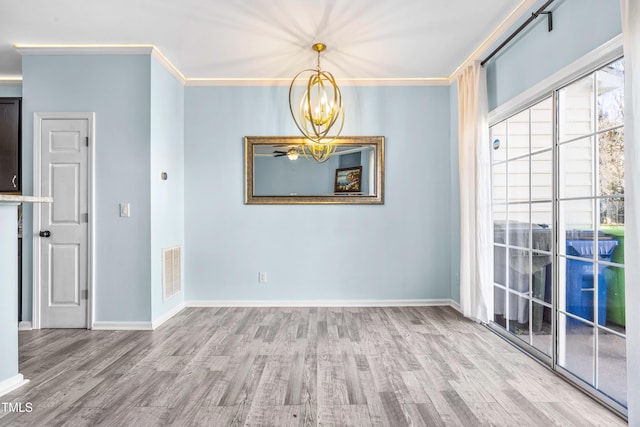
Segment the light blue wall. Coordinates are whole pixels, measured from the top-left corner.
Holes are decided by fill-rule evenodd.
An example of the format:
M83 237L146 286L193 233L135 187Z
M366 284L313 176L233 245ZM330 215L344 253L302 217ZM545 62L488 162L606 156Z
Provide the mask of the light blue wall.
M350 300L449 298L451 293L449 259L451 234L450 189L449 87L343 87L346 110L344 135L382 135L386 137L385 204L372 206L323 205L283 206L251 206L243 204L243 137L247 135L297 135L288 108L288 87L187 87L185 91L185 217L187 300ZM268 283L257 284L259 271L268 272Z
M458 150L458 84L454 82L450 87L450 96L449 100L450 112L450 133L451 137L450 154L450 168L449 172L450 188L449 194L450 198L449 202L451 217L451 235L450 239L451 243L449 257L450 263L451 285L451 298L460 304L460 200Z
M254 162L254 195L270 196L279 195L289 195L294 193L300 195L328 195L333 194L334 186L335 171L338 166L338 157L332 157L320 164L311 158L307 159L301 156L293 162L284 156L279 158L263 157L257 157Z
M21 97L22 95L22 87L19 85L6 85L0 84L0 97Z
M96 257L95 286L97 303L95 317L97 321L149 321L151 317L150 272L150 193L149 188L150 166L150 55L64 56L24 56L23 62L23 192L30 195L33 190L33 112L95 112L96 121L95 160L95 194ZM27 204L24 214L23 264L24 280L24 319L31 319L32 258L31 253L32 208ZM131 202L131 218L119 218L119 202Z
M362 161L362 152L357 152L355 153L345 154L339 156L339 162L338 167L343 168L361 166L363 162ZM368 158L368 149L367 151L367 160Z
M185 299L182 295L162 303L159 249L184 242L186 300L420 299L449 298L457 291L451 287L452 268L452 217L451 128L450 89L446 87L344 87L347 121L343 135L386 135L386 203L382 206L248 206L243 203L243 177L242 144L244 135L297 135L297 131L288 112L286 87L182 87L149 56L102 56L30 56L24 58L25 138L32 141L33 111L94 111L96 115L96 230L97 253L96 280L96 321L146 321L157 318ZM31 318L31 247L28 235L25 250L25 320ZM32 149L30 143L24 147L25 193L32 192ZM118 203L131 202L132 218L119 218ZM268 284L257 286L257 272L268 272ZM158 179L161 171L169 172L168 182ZM25 229L31 229L29 208Z
M0 284L0 382L18 375L18 335L17 284L18 280L17 263L18 256L17 241L17 205L4 204L0 201L0 270L2 274Z
M513 41L487 64L489 110L493 109L533 86L577 59L621 33L620 2L616 0L565 0L559 2L553 13L554 30L548 33L546 17L539 17L517 39ZM528 13L522 20L528 18Z
M151 208L150 212L151 224L151 279L152 319L156 319L163 314L184 301L184 291L164 302L162 289L162 249L179 245L184 246L184 87L157 62L151 58L151 88L150 179ZM166 172L169 177L166 181L161 180L161 172Z

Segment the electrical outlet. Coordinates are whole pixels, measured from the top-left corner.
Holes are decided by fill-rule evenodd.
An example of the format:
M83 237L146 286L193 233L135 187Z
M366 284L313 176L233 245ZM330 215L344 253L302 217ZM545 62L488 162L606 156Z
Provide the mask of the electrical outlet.
M120 216L123 217L130 217L130 203L121 203L120 206Z
M267 273L265 272L259 272L258 278L258 282L261 283L266 283L267 281Z

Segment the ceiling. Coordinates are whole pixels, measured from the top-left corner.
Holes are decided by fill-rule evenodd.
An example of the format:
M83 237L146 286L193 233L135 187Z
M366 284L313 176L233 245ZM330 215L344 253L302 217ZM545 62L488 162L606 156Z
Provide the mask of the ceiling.
M532 0L452 0L446 1L424 0L167 0L0 0L0 77L7 79L21 76L21 57L13 45L65 44L153 44L187 79L289 79L303 68L315 68L316 57L310 46L316 42L325 42L329 48L322 55L322 68L331 71L338 79L419 79L448 78L476 51L492 42L532 4Z

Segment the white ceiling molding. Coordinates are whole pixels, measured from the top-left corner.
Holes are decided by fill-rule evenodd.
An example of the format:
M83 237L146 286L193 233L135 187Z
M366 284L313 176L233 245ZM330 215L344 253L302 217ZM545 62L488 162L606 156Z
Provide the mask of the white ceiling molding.
M14 77L16 78L10 77L0 77L0 86L21 86L22 84L22 77Z
M374 78L369 79L336 79L339 84L345 86L448 86L449 82L448 78Z
M500 24L471 54L466 60L455 69L448 79L450 84L455 82L459 73L475 60L481 59L482 55L498 41L512 27L516 24L518 20L536 4L536 0L522 0L521 2Z
M53 44L49 45L45 44L38 45L38 44L31 45L27 44L14 44L15 50L23 56L36 55L104 55L113 54L126 55L151 54L155 46L148 44L83 44L77 45Z
M100 44L92 45L38 45L15 44L14 49L23 56L38 55L150 55L154 58L179 82L183 85L185 85L186 78L180 71L158 48L153 45L147 44L134 45L130 44L124 44L120 45L114 44L104 45Z
M340 79L336 79L339 86L448 86L450 83L448 78L402 78L358 79ZM193 79L187 78L185 82L185 86L284 86L290 86L292 78L280 79L199 79L195 78Z
M152 45L37 45L15 44L14 49L23 56L36 55L128 55L151 54L181 85L193 87L205 86L290 86L291 78L272 79L266 78L258 78L254 79L242 78L186 78L179 69L156 47ZM403 78L337 79L338 84L345 86L449 86L451 78Z
M168 72L180 83L185 87L187 79L181 72L159 49L154 46L151 53L153 57L157 60L159 64L163 66L167 72Z
M270 79L266 78L262 79L260 78L256 79L230 78L225 79L223 78L186 78L185 86L195 87L218 86L289 86L291 79Z

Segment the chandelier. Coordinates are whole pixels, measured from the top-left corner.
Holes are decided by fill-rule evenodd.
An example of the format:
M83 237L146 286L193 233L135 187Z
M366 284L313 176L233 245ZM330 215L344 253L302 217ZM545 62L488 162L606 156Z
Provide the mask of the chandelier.
M322 43L312 44L312 49L317 52L317 69L306 69L297 74L292 81L289 90L289 104L291 113L296 125L307 140L302 146L302 152L305 156L310 155L318 162L324 162L335 152L336 147L332 142L340 135L344 122L344 114L341 93L332 74L326 71L321 70L320 61L320 53L326 50L326 45ZM303 93L296 89L301 88L301 82L306 79Z

